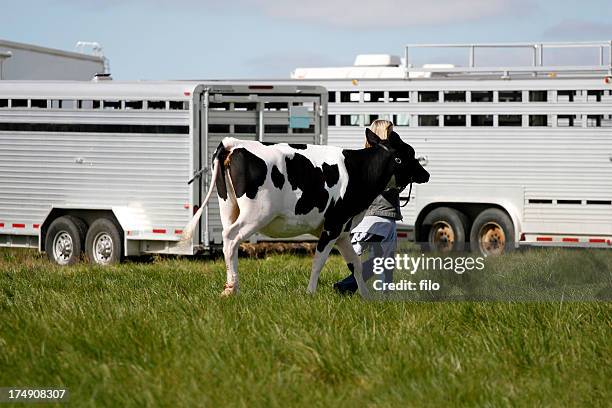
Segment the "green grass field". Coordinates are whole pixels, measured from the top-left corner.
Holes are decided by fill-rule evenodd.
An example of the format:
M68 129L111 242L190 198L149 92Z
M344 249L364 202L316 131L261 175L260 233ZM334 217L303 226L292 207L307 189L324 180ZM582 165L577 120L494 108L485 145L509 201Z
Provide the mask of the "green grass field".
M129 263L107 269L83 264L66 268L55 267L34 251L0 250L0 387L68 387L72 406L339 406L507 406L594 407L612 406L612 305L609 301L525 303L491 302L377 302L337 295L330 289L333 282L347 273L340 256L332 256L322 274L316 296L305 294L311 259L307 256L275 255L262 259L241 259L241 296L227 299L218 298L225 278L222 260L157 259L150 263ZM506 271L534 270L548 275L560 267L612 270L612 251L566 251L553 249L515 253L496 261Z

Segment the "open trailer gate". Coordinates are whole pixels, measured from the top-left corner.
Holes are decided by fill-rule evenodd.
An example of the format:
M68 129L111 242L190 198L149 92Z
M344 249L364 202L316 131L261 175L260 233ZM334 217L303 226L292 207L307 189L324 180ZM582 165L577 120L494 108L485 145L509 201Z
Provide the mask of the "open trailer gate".
M273 86L251 85L248 93L232 92L222 87L213 87L203 94L202 141L203 139L202 161L205 167L210 165L214 151L224 137L234 137L246 140L255 140L274 143L286 142L291 143L320 144L326 142L326 115L322 115L326 100L322 100L322 94L326 99L326 91L322 88L305 89L302 85L299 94L290 92L296 86L278 87L276 92ZM208 247L222 244L222 228L217 200L211 200L204 214L200 232L203 245ZM210 180L206 179L206 184L201 192L206 193ZM259 234L252 239L262 239Z

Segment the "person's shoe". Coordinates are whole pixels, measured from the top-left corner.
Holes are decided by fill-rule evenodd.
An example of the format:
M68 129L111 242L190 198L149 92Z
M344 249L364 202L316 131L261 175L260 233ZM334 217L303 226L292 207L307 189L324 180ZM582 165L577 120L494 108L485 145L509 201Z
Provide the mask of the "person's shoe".
M356 280L353 273L342 280L337 282L333 285L334 289L340 294L344 295L353 294L357 291L358 287Z

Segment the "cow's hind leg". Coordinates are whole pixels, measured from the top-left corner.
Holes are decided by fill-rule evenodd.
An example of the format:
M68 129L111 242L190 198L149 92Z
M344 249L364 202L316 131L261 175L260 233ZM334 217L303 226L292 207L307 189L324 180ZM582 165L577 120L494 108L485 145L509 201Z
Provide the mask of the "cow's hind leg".
M226 267L226 282L223 294L228 295L238 291L237 282L234 282L234 271L237 270L237 257L238 251L225 231L229 232L231 227L235 224L240 213L238 205L234 196L230 195L225 199L219 199L219 206L221 219L223 227L223 251Z
M342 234L337 240L336 244L340 252L348 266L353 268L354 275L357 282L359 292L362 297L365 297L369 294L363 278L363 266L360 258L355 251L351 243L349 233Z
M221 294L223 296L228 296L239 292L238 269L238 252L240 243L249 238L252 234L256 232L266 225L268 220L260 218L259 214L251 214L241 211L235 222L223 230L223 249L227 272L227 280L224 289Z
M231 229L231 226L223 230L223 251L226 267L226 282L223 290L221 293L222 296L228 296L239 292L237 267L238 261L238 251L240 242L237 238L237 234L233 232L238 228Z

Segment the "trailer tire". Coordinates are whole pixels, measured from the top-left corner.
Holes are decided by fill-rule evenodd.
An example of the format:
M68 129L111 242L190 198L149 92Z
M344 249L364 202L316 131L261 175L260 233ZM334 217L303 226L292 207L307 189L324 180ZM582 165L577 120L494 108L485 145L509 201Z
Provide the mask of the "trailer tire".
M101 265L108 265L118 263L122 260L122 235L118 226L111 219L105 218L99 218L92 223L88 230L85 242L85 251L91 263Z
M515 246L515 240L514 236L515 232L513 223L509 216L502 210L495 208L489 208L480 213L475 219L470 232L470 245L472 252L481 254L485 256L496 256L514 250Z
M50 260L60 265L71 265L77 263L83 251L83 246L87 229L86 225L81 219L71 216L63 216L56 219L50 224L45 237L45 250Z
M448 207L439 207L427 214L422 223L424 234L421 235L428 240L422 245L422 249L426 251L439 252L464 251L466 247L465 233L468 220L466 216L461 212Z

